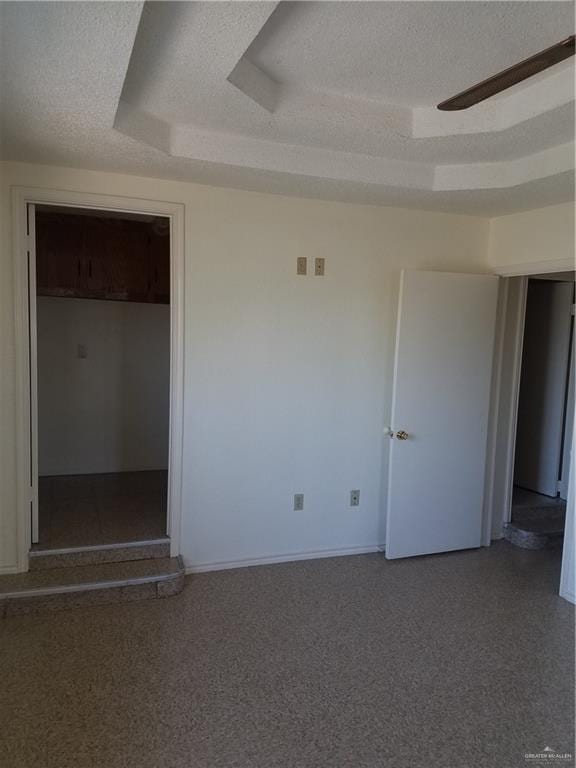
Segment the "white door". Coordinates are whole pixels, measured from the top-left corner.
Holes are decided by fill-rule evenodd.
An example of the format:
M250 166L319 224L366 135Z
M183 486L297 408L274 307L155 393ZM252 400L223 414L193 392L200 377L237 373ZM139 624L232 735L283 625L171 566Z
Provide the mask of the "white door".
M514 483L524 488L553 497L557 495L562 449L562 435L564 427L565 401L569 360L573 283L530 280L528 287L518 410Z
M387 528L385 549L387 559L480 547L481 535L491 378L498 284L498 278L493 276L417 271L403 271L401 280L392 407L392 436L389 469Z
M31 533L32 543L39 543L39 503L38 480L38 451L37 372L37 324L36 255L35 204L27 204L27 259L29 322L29 374L30 396L30 499Z

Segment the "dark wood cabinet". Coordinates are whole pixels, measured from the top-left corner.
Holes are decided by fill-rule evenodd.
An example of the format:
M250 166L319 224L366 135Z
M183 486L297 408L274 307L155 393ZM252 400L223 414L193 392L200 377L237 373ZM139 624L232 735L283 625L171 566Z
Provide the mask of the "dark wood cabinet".
M37 213L36 222L36 269L37 291L38 295L59 296L74 296L79 294L83 277L82 270L82 254L84 250L85 229L78 217L69 217L69 222L62 222L59 217Z
M36 217L37 295L71 297L154 303L170 303L170 260L169 227L159 225L158 220L147 221L47 211L38 211Z
M168 232L161 230L160 232L152 230L150 242L150 269L151 291L155 301L159 303L169 303L170 293L170 264L166 262L166 242L169 238Z

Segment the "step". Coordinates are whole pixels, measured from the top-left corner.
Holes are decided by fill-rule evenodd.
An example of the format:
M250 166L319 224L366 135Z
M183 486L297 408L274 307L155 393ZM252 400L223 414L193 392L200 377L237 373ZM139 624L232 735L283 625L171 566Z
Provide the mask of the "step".
M21 574L0 576L0 619L20 614L68 609L72 608L171 596L181 591L184 585L184 569L181 557L169 558L154 558L125 562L39 570Z
M558 530L546 532L542 532L535 530L530 530L513 523L509 523L504 526L504 538L514 545L526 549L536 550L545 548L556 545L563 540L563 530Z
M556 505L550 505L521 508L513 510L512 521L504 526L504 537L514 545L527 549L541 549L558 544L562 540L565 523L565 503Z
M67 567L72 567L139 560L165 558L170 557L170 540L166 537L158 539L118 543L55 549L45 549L34 545L29 554L29 567L30 571Z

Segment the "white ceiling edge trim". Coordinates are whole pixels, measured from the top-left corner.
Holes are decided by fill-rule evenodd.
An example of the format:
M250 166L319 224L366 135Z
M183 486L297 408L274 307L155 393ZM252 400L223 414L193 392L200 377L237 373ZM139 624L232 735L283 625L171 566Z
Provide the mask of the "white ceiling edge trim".
M283 144L237 135L203 131L184 126L173 126L171 155L243 167L330 179L422 189L430 189L433 181L433 167L429 165L343 152L301 145Z
M504 95L487 102L483 102L467 110L455 112L443 112L435 108L413 108L411 138L429 138L467 134L501 132L572 102L575 100L574 85L574 70L572 65L532 83L514 88Z
M433 165L408 162L299 145L282 144L239 135L200 130L185 126L169 124L126 103L121 101L114 124L115 129L131 138L161 150L172 156L242 167L329 179L430 190L433 182Z
M445 165L435 167L433 191L473 190L484 189L507 188L574 170L575 166L574 145L569 142L522 158L497 163Z
M432 165L337 151L301 145L283 144L239 135L200 130L187 126L171 125L124 102L120 102L114 125L115 129L131 138L160 150L171 156L241 167L328 179L431 191L446 191L506 188L569 171L574 170L574 146L570 143L558 146L516 160L491 163Z

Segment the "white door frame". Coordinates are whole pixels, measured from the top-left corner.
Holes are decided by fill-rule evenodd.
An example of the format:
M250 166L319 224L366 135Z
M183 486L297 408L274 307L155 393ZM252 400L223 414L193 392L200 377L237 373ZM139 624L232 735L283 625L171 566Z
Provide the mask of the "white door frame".
M525 320L527 282L530 276L547 273L570 271L575 269L574 259L561 259L553 261L520 263L512 264L493 271L504 278L521 277L521 296L517 309L514 331L514 352L507 364L512 366L512 385L507 402L502 402L501 384L502 369L505 362L501 359L498 363L499 379L495 383L492 403L493 429L504 429L505 453L504 481L505 485L505 502L496 509L494 479L497 456L496 451L496 441L494 433L489 436L488 447L488 462L483 545L488 546L492 538L499 538L504 524L510 520L514 467L517 412L522 358L521 354ZM566 560L572 561L574 556L569 545L573 536L572 523L568 521L573 513L570 506L574 504L575 471L569 473L568 489L567 522L563 560L563 575L560 593L564 597L574 596L572 584L569 590L566 582L570 577L566 575L570 569ZM497 340L503 335L507 312L502 311L498 319ZM566 435L565 439L574 444L574 428L571 435ZM570 469L574 470L576 458L573 454ZM508 290L507 281L503 281L503 292ZM504 413L504 427L500 417ZM502 354L502 344L498 348Z
M565 599L576 604L576 576L575 553L575 509L576 505L575 494L576 452L576 443L573 436L571 447L571 456L567 495L566 518L559 595Z
M497 319L494 370L488 443L483 533L483 546L489 546L493 538L501 538L504 523L509 522L512 500L518 403L519 396L528 276L518 276L519 282L515 305L511 307L512 295L509 279L502 279L500 287L500 299ZM503 382L506 371L509 373L509 392L503 392ZM505 347L505 334L512 330L512 338L507 340L511 349ZM503 464L497 477L497 461ZM509 357L503 359L507 351Z
M35 308L30 306L28 282L28 255L29 239L32 235L27 232L27 204L45 204L155 215L170 218L170 415L167 531L170 538L171 556L179 556L181 535L184 390L184 227L185 216L184 205L136 198L91 193L21 187L14 187L12 191L13 221L13 258L15 303L17 458L16 474L17 482L17 571L27 571L32 532L30 509L31 495L30 474L34 442L37 438L37 424L34 424L35 403L35 390L31 383L30 356L30 326Z

